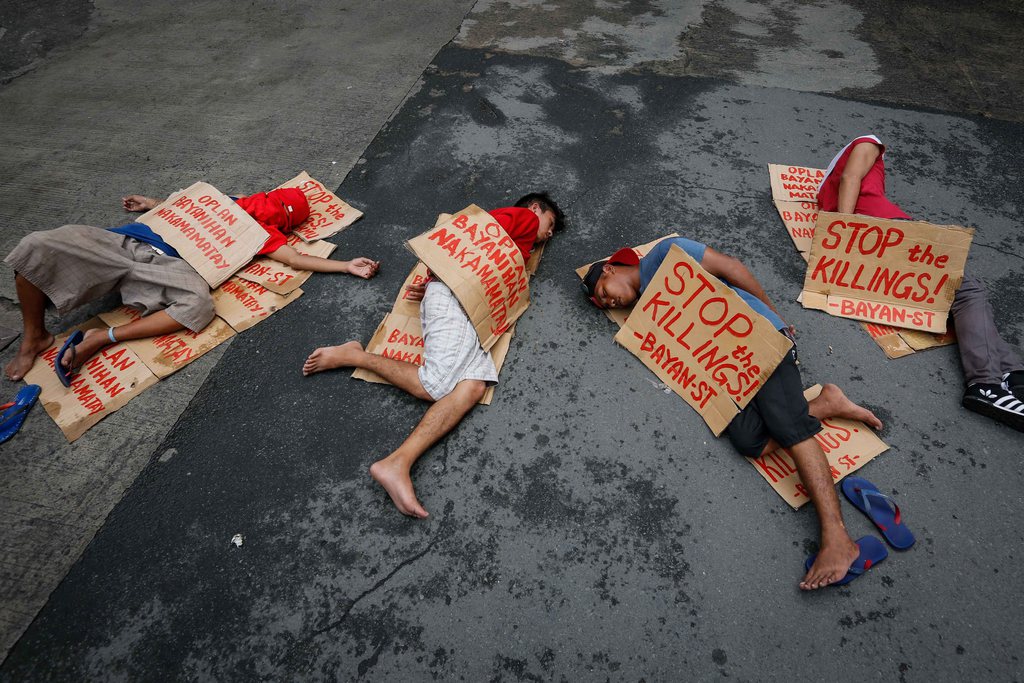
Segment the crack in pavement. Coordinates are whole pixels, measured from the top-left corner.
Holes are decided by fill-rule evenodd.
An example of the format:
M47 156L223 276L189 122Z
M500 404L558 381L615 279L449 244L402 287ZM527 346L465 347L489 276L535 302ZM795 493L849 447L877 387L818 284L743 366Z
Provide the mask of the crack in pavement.
M312 641L321 635L337 628L343 624L353 609L360 601L376 592L400 571L426 556L437 544L445 534L447 523L442 523L434 537L422 551L401 562L390 572L372 586L361 593L353 599L338 618L329 624L311 633L289 649L274 665L279 666L288 661ZM451 512L448 508L453 506L449 500L445 513Z
M1004 255L1013 257L1019 259L1024 260L1024 256L1010 251L1006 251L996 246L975 241L973 241L971 246L978 246L988 248L998 252Z

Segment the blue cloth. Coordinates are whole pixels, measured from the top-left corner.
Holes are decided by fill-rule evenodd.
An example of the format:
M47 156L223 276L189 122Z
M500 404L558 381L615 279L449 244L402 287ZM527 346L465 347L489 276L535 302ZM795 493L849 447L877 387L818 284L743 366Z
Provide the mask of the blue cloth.
M700 264L703 260L707 245L682 237L678 238L667 238L658 243L647 255L640 260L640 293L642 294L654 276L668 252L673 245L679 246L692 258ZM768 320L776 329L781 330L787 327L779 316L762 301L750 293L724 280L723 281L755 311Z
M165 242L147 225L140 223L132 223L122 226L107 229L111 232L123 235L130 237L154 247L169 256L180 258L180 254L172 247Z

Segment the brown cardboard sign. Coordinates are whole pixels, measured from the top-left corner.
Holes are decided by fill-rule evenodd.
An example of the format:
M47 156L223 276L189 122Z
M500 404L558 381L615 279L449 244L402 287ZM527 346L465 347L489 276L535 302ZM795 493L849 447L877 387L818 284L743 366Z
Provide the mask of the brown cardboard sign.
M216 314L223 319L237 332L241 332L255 325L301 296L304 290L296 289L286 295L278 294L254 282L233 277L212 293Z
M162 379L182 368L233 336L236 332L219 317L215 317L205 329L198 333L185 329L170 334L124 342L157 377ZM99 318L108 326L120 326L137 320L141 317L139 311L122 305L115 310L99 314Z
M419 316L420 302L409 299L407 287L411 285L427 282L429 270L423 262L417 262L402 285L391 312L379 326L365 349L369 352L421 365L423 348L422 329ZM492 359L499 374L509 350L515 326L503 334L490 350ZM383 378L369 371L357 368L351 377L374 383L391 384ZM527 264L527 272L532 276L539 266L544 244L535 247ZM479 403L483 405L491 405L496 387L492 385L485 392ZM435 227L452 218L452 214L439 214Z
M939 226L917 221L895 221L855 215L820 212L818 218L803 289L802 306L825 311L834 316L938 333L946 331L946 320L956 291L962 282L964 266L974 230L957 226Z
M956 343L956 336L952 326L944 333L938 334L869 323L860 323L865 330L882 350L888 358L894 359L910 355L919 351L945 346Z
M782 202L812 202L817 203L817 195L818 187L825 176L825 170L792 165L774 164L768 164L773 199Z
M166 200L138 218L138 222L146 224L168 244L214 288L218 286L251 260L263 246L268 238L267 232L231 199L207 183L197 182L188 188L173 194Z
M413 316L393 312L388 314L378 327L373 336L365 348L367 352L409 363L419 366L423 364L424 343L421 324L418 313ZM490 351L495 366L499 374L510 346L514 328L502 336ZM387 380L368 370L358 368L353 373L353 378L375 383L390 384ZM485 405L490 405L493 399L495 386L489 386L479 403Z
M41 386L40 400L44 408L71 443L106 416L122 407L159 380L125 344L112 345L102 350L84 363L76 375L72 376L71 387L67 388L60 384L54 370L54 363L60 347L72 331L106 327L99 318L93 318L58 338L53 345L38 356L33 366L24 377L24 382Z
M774 201L774 203L790 237L804 260L808 260L818 213L817 203L813 200L798 202Z
M312 242L333 236L351 225L364 214L343 201L321 183L309 176L305 170L296 177L280 185L278 189L285 188L297 188L306 196L310 209L310 213L307 219L292 232L306 242Z
M680 247L673 245L614 340L628 349L700 414L716 436L721 434L738 411L746 406L791 348L792 343L726 285L705 270Z
M477 331L483 348L488 351L529 306L529 277L521 251L496 220L477 206L471 205L448 220L409 241L408 246L453 293L462 305Z
M890 448L872 430L860 421L837 418L822 420L822 431L815 437L827 457L833 480L838 481ZM747 459L781 497L796 510L810 500L798 473L794 460L786 449L779 449L765 455ZM821 385L814 385L803 392L809 402L820 394Z
M312 276L313 271L295 269L264 255L255 259L237 273L237 277L257 283L278 294L287 294L297 289ZM297 236L293 234L288 236L287 244L294 247L301 254L327 258L338 246L323 240L306 243Z
M632 308L622 308L618 309L602 309L606 316L620 328L624 325ZM680 236L674 232L667 235L643 244L632 247L633 251L641 258L645 256L660 242L665 239ZM579 267L575 271L582 280L586 275L592 265L598 261L607 260L611 255L606 257Z

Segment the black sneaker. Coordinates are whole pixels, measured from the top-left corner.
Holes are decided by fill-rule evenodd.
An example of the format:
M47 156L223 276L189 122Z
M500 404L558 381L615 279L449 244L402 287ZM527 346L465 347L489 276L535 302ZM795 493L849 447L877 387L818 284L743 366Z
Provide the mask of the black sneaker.
M1002 380L1002 388L1010 392L1019 400L1024 401L1024 371L1013 371L1003 375Z
M997 384L979 384L970 385L965 392L962 401L963 407L1001 422L1019 431L1024 431L1024 402L1020 401L1009 391Z

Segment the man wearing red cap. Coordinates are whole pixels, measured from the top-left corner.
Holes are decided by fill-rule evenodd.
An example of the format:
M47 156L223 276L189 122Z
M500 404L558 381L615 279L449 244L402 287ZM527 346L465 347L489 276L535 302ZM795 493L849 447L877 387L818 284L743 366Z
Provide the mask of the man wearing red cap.
M876 429L883 427L881 421L870 411L854 403L835 384L826 384L817 398L810 402L805 401L794 346L747 406L729 424L726 433L736 450L745 456L755 458L781 447L788 449L796 464L799 474L818 515L821 534L821 549L799 586L805 590L817 589L840 580L861 558L862 550L850 537L845 528L827 459L815 436L821 429L821 420L836 417L860 420ZM584 278L583 287L588 299L600 308L626 308L638 300L673 245L679 246L706 270L726 283L740 298L781 332L792 339L792 329L784 323L756 278L742 262L695 241L680 237L663 239L642 259L630 248L620 249L610 259L593 264Z
M80 366L101 349L113 343L167 334L186 328L198 334L215 316L208 283L146 224L134 223L107 230L86 225L70 225L26 235L4 261L14 268L16 287L24 323L23 341L15 357L5 368L7 378L19 381L32 366L36 356L54 342L44 323L45 306L51 302L62 316L77 307L117 290L125 304L142 312L141 319L105 330L92 329L62 357L62 366L69 370ZM378 263L366 258L338 261L301 254L286 243L286 234L303 222L310 212L304 193L291 187L239 198L236 202L266 230L269 236L260 253L294 268L319 272L344 272L368 279L377 273ZM161 200L131 194L121 200L126 211L137 212L155 208Z
M306 375L341 367L358 367L372 371L413 396L432 403L414 430L397 449L371 466L370 474L386 491L399 511L408 516L424 519L429 515L417 498L411 478L411 467L426 450L457 425L482 397L488 386L497 383L497 371L489 353L482 348L475 328L456 297L442 281L433 278L425 285L410 286L410 300L422 299L420 314L424 343L423 366L366 352L358 341L317 349L306 359L302 373ZM562 212L546 193L531 193L519 199L514 206L489 211L521 250L524 261L528 261L535 246L547 241L562 224Z

